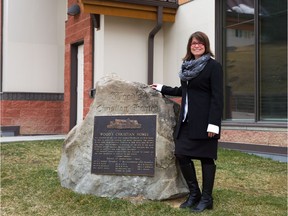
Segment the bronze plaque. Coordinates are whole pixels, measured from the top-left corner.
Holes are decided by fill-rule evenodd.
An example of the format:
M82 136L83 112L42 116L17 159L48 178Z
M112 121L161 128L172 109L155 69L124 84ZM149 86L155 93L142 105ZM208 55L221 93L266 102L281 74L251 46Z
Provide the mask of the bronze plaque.
M116 116L95 116L94 121L94 130L93 141L92 158L91 173L96 174L130 175L149 176L154 176L155 164L155 154L156 132L156 115L118 115Z

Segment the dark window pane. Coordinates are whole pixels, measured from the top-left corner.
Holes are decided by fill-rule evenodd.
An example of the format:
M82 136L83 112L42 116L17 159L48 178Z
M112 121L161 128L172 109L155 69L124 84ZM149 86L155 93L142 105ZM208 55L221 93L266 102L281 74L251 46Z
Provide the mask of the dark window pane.
M287 121L287 0L261 0L260 5L264 12L259 14L260 38L259 56L260 60L260 120Z
M254 121L255 117L254 109L255 79L255 45L254 22L254 0L245 0L245 4L240 1L236 1L226 0L226 22L225 26L226 44L225 75L225 119L239 120Z

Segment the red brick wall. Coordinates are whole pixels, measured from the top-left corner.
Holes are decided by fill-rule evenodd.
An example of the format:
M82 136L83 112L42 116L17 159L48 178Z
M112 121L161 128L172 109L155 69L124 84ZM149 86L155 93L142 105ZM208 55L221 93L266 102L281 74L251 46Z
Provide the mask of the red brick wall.
M281 129L275 130L269 130L271 131L265 130L255 130L251 129L247 130L243 129L243 130L239 129L235 130L231 129L223 129L221 133L221 142L236 143L255 144L259 145L274 146L287 147L288 143L288 138L287 140L288 135L287 131L279 130Z
M80 15L72 16L68 16L68 20L66 22L66 28L65 51L65 64L64 81L65 79L64 88L65 93L64 98L64 117L63 115L64 132L68 133L70 122L70 86L71 78L70 80L71 60L70 58L71 54L71 45L80 41L84 41L84 117L88 113L90 105L93 100L89 95L90 91L92 87L92 75L93 71L92 64L93 58L92 60L93 45L92 47L93 39L92 35L93 33L92 21L90 15L81 11ZM68 0L68 8L73 4L77 3L77 0Z
M63 134L62 116L63 101L42 101L10 100L0 100L1 112L1 126L20 126L20 135L51 134Z

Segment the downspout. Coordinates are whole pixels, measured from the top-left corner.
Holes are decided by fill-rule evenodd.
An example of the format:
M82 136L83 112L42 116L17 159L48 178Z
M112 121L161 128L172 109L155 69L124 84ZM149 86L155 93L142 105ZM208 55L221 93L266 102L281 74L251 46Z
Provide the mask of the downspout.
M157 33L161 28L163 23L163 6L158 6L157 11L157 23L153 30L149 33L148 44L148 84L152 84L153 82L153 77L154 55L154 38Z
M3 43L4 45L3 40L4 42L3 35L4 37L3 28L3 19L5 19L4 16L4 1L1 1L0 18L0 92L4 91L3 90Z
M92 34L91 38L92 42L92 80L90 92L90 97L93 98L94 98L96 91L95 87L94 86L94 63L95 47L95 29L99 30L100 28L100 15L98 14L91 14L92 24L93 28L92 29Z

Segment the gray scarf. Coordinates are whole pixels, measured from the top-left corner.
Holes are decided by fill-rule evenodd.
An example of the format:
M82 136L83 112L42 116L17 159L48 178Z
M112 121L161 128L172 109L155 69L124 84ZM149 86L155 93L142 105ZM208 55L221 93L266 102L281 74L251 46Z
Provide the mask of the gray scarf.
M187 60L182 63L181 69L179 73L179 76L182 81L188 81L198 76L205 66L210 58L210 54L208 53L195 60L196 59L192 59L188 61Z

